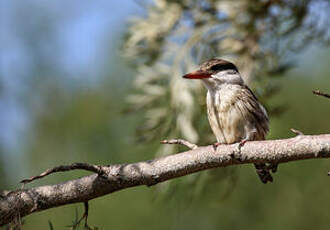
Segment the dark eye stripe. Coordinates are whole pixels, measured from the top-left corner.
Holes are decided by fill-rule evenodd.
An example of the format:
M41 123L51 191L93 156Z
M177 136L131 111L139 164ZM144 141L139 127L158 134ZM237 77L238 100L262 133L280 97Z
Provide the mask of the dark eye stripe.
M224 64L219 64L213 65L210 69L213 71L228 70L233 70L237 71L237 68L231 63L228 63Z

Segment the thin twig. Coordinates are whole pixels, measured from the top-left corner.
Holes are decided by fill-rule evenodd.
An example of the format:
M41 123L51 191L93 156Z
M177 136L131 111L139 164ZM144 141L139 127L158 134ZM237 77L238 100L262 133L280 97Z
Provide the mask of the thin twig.
M290 130L298 136L300 136L304 135L303 132L300 131L296 129L292 128Z
M104 175L105 174L101 166L94 165L86 163L74 163L70 165L63 165L55 167L51 169L49 169L40 174L41 175L31 177L27 179L25 179L19 182L24 184L29 183L37 179L39 179L51 174L58 172L63 172L73 170L77 170L77 169L90 171L96 173L100 175Z
M326 98L330 98L330 94L325 93L318 91L320 90L315 90L314 89L313 94L326 97Z
M84 202L84 213L82 217L76 222L71 226L69 226L71 230L77 229L77 228L80 224L82 220L85 220L84 229L93 229L91 228L90 228L87 221L88 221L88 216L89 206L88 202Z
M164 140L160 142L163 144L178 144L183 145L189 148L190 149L197 149L198 147L197 145L189 142L189 141L181 139L173 139L169 140Z

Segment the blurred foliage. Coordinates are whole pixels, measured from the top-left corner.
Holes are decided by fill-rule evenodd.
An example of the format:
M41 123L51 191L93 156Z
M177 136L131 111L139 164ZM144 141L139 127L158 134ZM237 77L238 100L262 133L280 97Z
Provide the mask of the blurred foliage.
M281 0L269 1L240 0L236 1L200 0L186 0L182 1L166 0L156 0L144 4L146 11L146 16L132 19L123 48L125 55L131 58L131 62L137 68L138 74L135 81L136 92L127 99L136 110L143 110L145 121L139 130L139 136L143 136L147 140L153 139L182 137L194 142L204 144L210 142L210 130L207 126L206 116L202 116L205 110L205 93L200 84L183 80L181 76L189 70L196 68L198 64L209 58L216 56L233 60L239 67L246 82L255 88L263 103L280 88L271 80L271 76L282 76L292 65L292 53L301 53L313 40L328 46L330 40L329 21L325 19L330 7L327 1L313 1L309 0L285 1ZM163 146L163 153L167 154L173 151L174 146ZM314 12L313 8L317 7L323 11ZM278 108L269 108L270 112Z
M134 86L141 84L132 100L140 99L143 104L135 103L128 106L124 104L135 71L129 71L126 63L120 58L115 50L105 46L108 56L104 58L108 64L101 75L94 75L93 79L100 79L92 84L84 78L70 78L58 70L56 47L52 39L56 34L57 17L66 23L70 19L41 10L23 7L25 19L37 15L36 27L16 28L27 41L23 45L27 47L33 59L33 67L25 69L26 77L17 86L24 86L24 92L19 96L20 102L28 112L27 117L29 125L19 142L22 154L12 157L0 153L0 183L5 182L5 189L18 188L17 182L24 177L35 175L49 167L76 162L88 162L98 164L124 163L152 159L159 148L159 140L166 138L186 137L180 127L184 126L194 130L200 144L212 143L213 138L206 119L204 89L196 82L183 82L179 77L191 68L196 68L198 63L212 55L222 56L222 41L230 40L230 36L216 37L214 44L216 52L211 53L208 42L204 39L186 47L185 42L194 32L194 27L207 29L203 25L218 20L198 15L208 15L206 1L196 1L202 8L192 8L192 1L158 1L153 5L147 5L149 14L157 10L152 16L159 19L154 25L147 17L141 20L148 24L137 31L147 35L146 27L153 26L155 35L160 32L159 39L141 42L142 47L150 49L154 56L150 58L147 54L134 53L137 63L133 63L139 73ZM258 181L252 166L239 166L211 170L172 180L169 187L165 182L154 187L138 187L125 190L90 201L89 224L100 229L206 229L300 229L328 229L330 216L329 179L326 175L330 168L329 159L281 164L273 184L265 186ZM270 92L268 85L281 86L281 91L266 100L268 108L278 108L285 105L286 111L280 116L271 116L271 129L270 138L282 138L294 135L289 132L290 127L298 129L307 134L329 133L330 127L330 101L310 94L316 88L328 93L330 84L330 72L328 66L330 55L329 49L304 50L298 58L288 50L281 65L275 63L270 74L261 74L264 64L247 49L246 58L256 60L250 82L260 96ZM33 214L25 218L24 229L63 229L83 214L83 204L73 204ZM73 172L49 176L26 187L56 183L86 175L86 172ZM298 37L298 41L302 41L307 13L301 26L293 21L297 28L288 34L282 42L286 44L291 38ZM177 12L181 15L170 32L166 32L166 19ZM239 56L227 46L224 56L240 61ZM163 56L167 51L179 55L177 64ZM318 39L326 45L326 37L311 33L315 40L307 39L310 43ZM109 44L118 44L118 32L109 27L116 39L105 41ZM141 109L132 116L122 116L123 109L134 111ZM189 29L182 31L182 37L172 37L173 31L179 32L184 25ZM136 142L136 136L143 141L150 137L140 134L150 134L156 141ZM209 36L219 30L210 29L208 33L193 36ZM208 1L213 4L224 3L230 4L235 1ZM145 116L155 119L159 113L163 119L146 121ZM182 115L179 119L180 114L191 116L191 125ZM52 52L45 52L48 42L52 45ZM199 27L189 19L202 20ZM294 59L298 65L287 72ZM155 192L162 187L168 196ZM137 136L134 129L138 126L143 127ZM174 148L158 152L175 153ZM225 29L231 29L231 23L223 25ZM174 101L177 95L182 96L180 101ZM298 1L287 1L291 4L298 4ZM279 14L274 20L282 20ZM150 84L156 88L143 87ZM258 48L257 53L265 51ZM245 77L249 71L244 69ZM39 26L48 28L43 31ZM43 20L46 14L49 20ZM238 66L244 68L244 62ZM135 46L130 46L132 53Z
M286 1L282 0L268 1L240 0L233 1L201 0L186 0L182 1L168 0L156 0L154 1L145 1L143 6L146 12L145 16L132 18L123 47L124 52L138 72L134 84L136 91L128 97L133 112L140 111L144 115L145 119L138 129L139 140L144 141L178 138L183 138L201 145L209 144L215 141L207 120L205 104L205 91L200 82L195 81L189 82L180 77L187 72L197 68L198 64L214 56L230 59L237 64L247 84L254 88L262 103L266 105L268 112L273 116L280 114L286 109L284 104L269 106L268 100L280 90L280 86L272 79L281 76L293 66L294 54L300 53L313 42L317 41L323 45L330 45L330 20L325 19L330 9L330 4L326 1L317 1L306 0ZM162 145L158 151L160 155L173 153L180 150L178 146L170 145ZM185 181L190 185L189 180L196 180L207 172L196 175L188 176ZM320 10L323 5L322 11L314 12L315 6Z

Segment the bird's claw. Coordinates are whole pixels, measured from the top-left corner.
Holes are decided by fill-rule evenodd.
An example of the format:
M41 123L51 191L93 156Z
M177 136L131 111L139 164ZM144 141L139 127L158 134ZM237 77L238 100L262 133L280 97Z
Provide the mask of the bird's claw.
M240 153L242 147L244 146L247 141L245 138L244 140L240 141L238 145L238 149Z
M231 155L232 158L238 160L240 162L242 161L241 156L241 149L247 141L245 138L244 140L243 140L239 142L237 147L237 151L234 151Z
M217 149L217 147L221 145L222 144L218 142L217 142L212 145L215 152Z

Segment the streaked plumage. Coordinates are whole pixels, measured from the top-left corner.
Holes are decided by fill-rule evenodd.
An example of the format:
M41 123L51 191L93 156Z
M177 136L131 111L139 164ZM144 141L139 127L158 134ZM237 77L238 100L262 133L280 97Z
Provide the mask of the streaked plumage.
M264 140L268 130L268 117L265 110L255 98L251 91L244 85L237 85L225 84L215 91L207 91L207 109L210 126L219 143L223 143L230 144L238 142L245 139L250 140Z
M207 112L210 125L218 143L223 144L229 144L255 140L264 140L269 129L269 122L267 112L250 89L246 86L235 65L222 59L212 59L200 65L202 66L198 71L185 75L184 78L197 79L201 79L208 90L207 95ZM263 183L272 182L272 178L265 164L255 164L259 176Z

